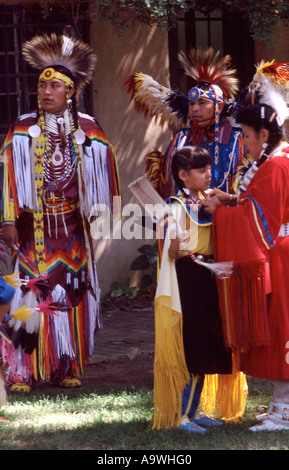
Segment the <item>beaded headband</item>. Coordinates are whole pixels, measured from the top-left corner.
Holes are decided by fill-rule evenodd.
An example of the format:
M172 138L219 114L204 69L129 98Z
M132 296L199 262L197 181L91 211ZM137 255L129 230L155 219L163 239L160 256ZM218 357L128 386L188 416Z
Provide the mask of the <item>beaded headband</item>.
M202 97L216 101L221 102L223 102L223 94L221 89L219 86L210 84L211 90L203 90L202 88L198 87L194 87L189 90L188 96L191 101L195 101Z
M44 69L40 75L39 78L39 80L43 79L46 80L50 80L54 78L60 80L64 82L66 86L73 87L74 87L74 82L66 75L57 71L53 68L51 67L47 67L49 68Z

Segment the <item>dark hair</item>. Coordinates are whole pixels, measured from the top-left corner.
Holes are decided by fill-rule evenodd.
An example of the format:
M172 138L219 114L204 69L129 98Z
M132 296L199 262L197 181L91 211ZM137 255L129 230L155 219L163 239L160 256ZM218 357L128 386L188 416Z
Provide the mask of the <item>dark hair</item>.
M195 87L202 89L200 90L207 91L214 91L214 90L208 82L195 82L194 88Z
M77 87L77 83L75 83L75 78L70 70L66 68L67 67L60 65L56 64L51 67L58 72L62 73L64 75L68 76L74 83L75 88Z
M263 104L257 104L253 106L250 105L246 106L237 113L236 120L238 123L246 125L250 127L258 134L262 128L266 129L269 133L268 146L266 150L266 157L272 150L284 137L284 128L278 124L275 111L271 106Z
M192 169L199 169L212 164L212 159L210 153L205 149L200 147L190 146L186 146L176 152L173 156L172 165L172 173L177 186L181 190L183 187L183 183L178 174L180 170L188 171Z

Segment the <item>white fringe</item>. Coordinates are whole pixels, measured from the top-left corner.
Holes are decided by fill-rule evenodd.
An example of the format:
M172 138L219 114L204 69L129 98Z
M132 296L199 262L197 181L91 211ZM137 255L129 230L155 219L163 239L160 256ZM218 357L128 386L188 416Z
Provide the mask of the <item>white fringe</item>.
M105 204L109 209L111 211L110 189L107 169L107 159L108 147L101 143L93 141L91 147L85 147L85 154L83 158L83 165L82 167L85 186L85 195L82 202L83 206L82 211L88 218L90 213L91 207L99 203Z
M75 358L69 322L68 312L64 311L56 311L57 315L53 316L53 320L55 328L56 343L57 353L58 359L63 355L67 355L71 358ZM66 301L66 293L64 289L58 284L52 292L52 297L54 301L61 302Z
M91 208L96 204L101 203L106 205L112 211L111 205L110 190L107 165L108 147L100 142L92 142L91 147L84 147L84 154L81 146L79 146L82 162L82 175L84 179L85 191L85 195L82 194L82 190L80 174L80 167L78 170L78 181L79 187L81 212L89 217ZM34 166L32 157L33 149L29 147L30 140L28 136L26 137L14 135L13 140L13 160L19 207L22 209L26 207L32 210L37 210L37 196ZM33 147L35 140L33 140Z
M14 135L13 140L13 161L15 176L18 198L19 207L22 209L26 206L30 209L35 210L37 206L37 204L33 196L36 194L36 185L35 181L36 180L32 181L32 174L30 153L29 140L29 136L26 137Z
M89 270L89 274L91 285L94 295L88 291L87 296L89 319L89 326L88 330L89 332L88 345L89 356L93 355L94 345L94 337L96 326L99 328L102 328L100 305L101 291L99 287L96 265L95 261L94 261L88 240L87 234L85 233L87 240L87 251Z

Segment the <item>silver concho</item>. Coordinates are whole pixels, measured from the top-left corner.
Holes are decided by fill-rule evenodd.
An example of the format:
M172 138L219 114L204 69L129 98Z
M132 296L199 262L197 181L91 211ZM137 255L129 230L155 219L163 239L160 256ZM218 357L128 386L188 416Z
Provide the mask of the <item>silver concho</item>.
M84 132L80 129L77 129L74 134L75 136L75 140L77 144L83 144L85 141L85 136Z
M41 128L36 124L31 126L30 126L28 130L29 135L34 138L36 138L40 136L41 132Z

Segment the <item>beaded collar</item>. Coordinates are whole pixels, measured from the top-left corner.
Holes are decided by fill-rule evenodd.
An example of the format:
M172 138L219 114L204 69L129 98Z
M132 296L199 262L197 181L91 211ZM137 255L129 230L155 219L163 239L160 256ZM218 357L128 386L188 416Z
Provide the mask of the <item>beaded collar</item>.
M212 215L204 210L203 203L203 196L199 197L198 196L190 195L188 197L184 197L181 193L170 197L168 201L176 200L181 203L190 219L194 221L196 224L204 226L211 225L212 221Z

